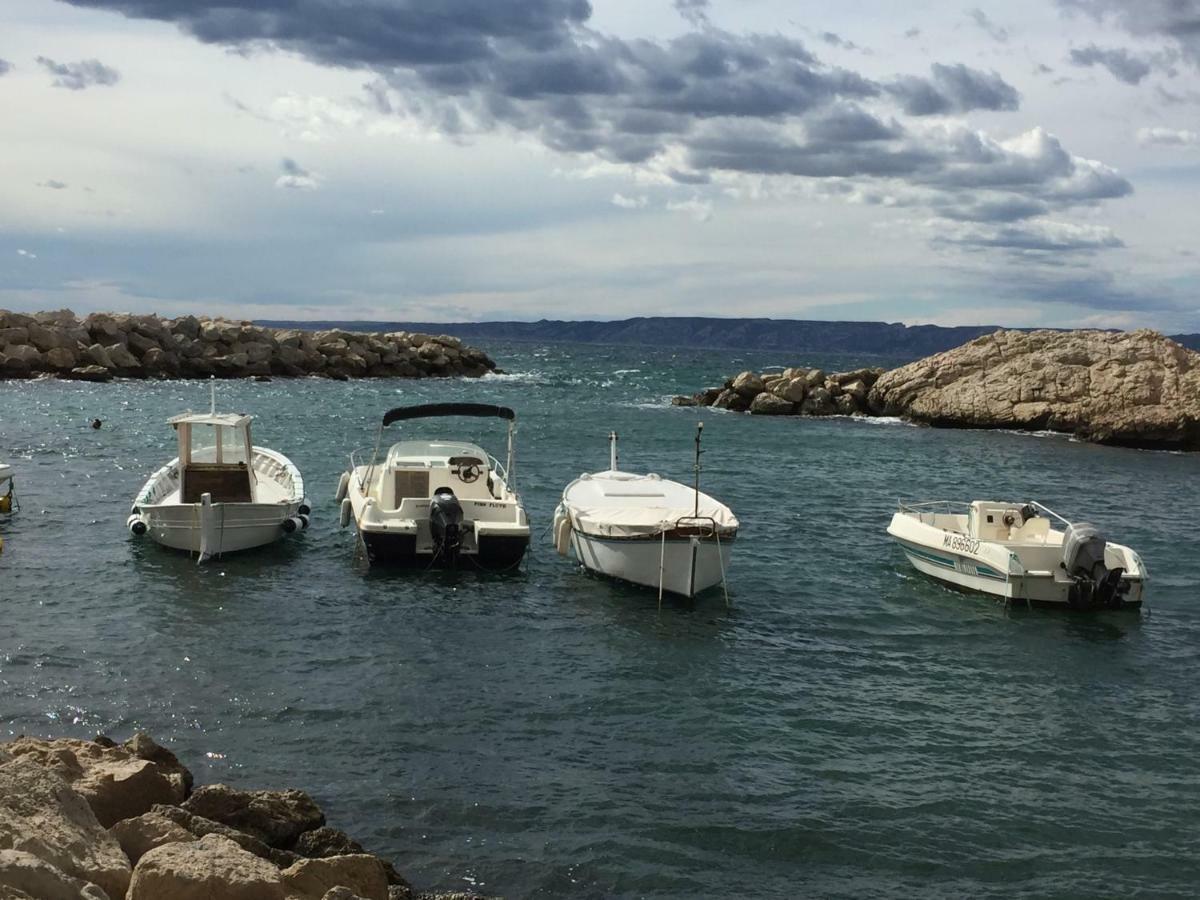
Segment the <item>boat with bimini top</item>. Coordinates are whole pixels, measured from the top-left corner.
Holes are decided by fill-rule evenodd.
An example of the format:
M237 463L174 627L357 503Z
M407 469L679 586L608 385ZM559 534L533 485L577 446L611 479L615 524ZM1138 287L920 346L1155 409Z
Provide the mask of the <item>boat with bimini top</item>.
M916 569L951 585L1034 606L1054 606L1085 610L1139 608L1142 603L1146 571L1140 556L1129 547L1108 541L1091 523L1072 523L1038 502L1015 503L977 500L967 504L938 501L900 505L887 529ZM1064 527L1060 530L1051 526L1052 519Z
M138 493L126 525L134 536L146 536L163 546L197 553L201 562L213 556L262 546L308 528L310 511L301 474L292 461L279 452L251 443L251 415L215 412L215 387L211 410L206 413L187 412L167 420L177 434L178 456L152 474Z
M572 552L587 571L659 590L660 600L664 591L691 599L717 584L723 585L740 523L729 507L699 490L702 423L696 433L695 481L692 487L660 477L657 473L636 474L619 469L617 433L610 432L610 469L582 475L566 486L554 518L555 547L562 556Z
M472 403L436 403L394 408L383 416L376 445L368 462L363 450L352 452L349 470L342 474L337 490L342 528L354 522L369 562L447 568L465 564L499 572L518 566L529 546L530 530L526 514L514 486L515 446L515 413L509 407ZM508 422L507 460L504 465L476 444L451 439L407 440L394 443L380 459L383 430L395 422L444 417L495 417Z

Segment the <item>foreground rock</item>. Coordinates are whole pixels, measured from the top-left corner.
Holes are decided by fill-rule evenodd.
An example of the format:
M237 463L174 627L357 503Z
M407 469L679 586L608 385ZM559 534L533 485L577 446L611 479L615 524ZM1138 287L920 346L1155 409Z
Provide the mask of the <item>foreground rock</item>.
M248 791L217 784L192 789L192 774L167 750L142 733L120 745L104 737L94 740L18 738L0 748L0 900L369 900L446 900L477 895L415 893L389 862L376 857L343 832L325 825L325 816L310 796L300 790Z
M735 411L744 411L756 415L869 415L868 393L883 371L879 368L869 368L840 373L826 374L822 369L786 368L781 372L760 375L749 370L727 380L723 387L706 389L694 395L675 397L672 402L678 406L708 406Z
M937 426L1029 429L1068 432L1093 442L1149 448L1200 449L1200 355L1151 330L1117 333L1099 331L1001 331L889 372L876 381L869 398L874 411Z
M337 379L380 377L480 376L495 369L495 363L481 350L464 346L457 337L409 332L371 333L334 330L310 331L261 327L246 321L184 317L169 320L157 316L96 313L81 319L69 310L26 314L0 310L0 378L27 378L51 373L62 378L100 382L116 377L143 378L221 378L318 375Z

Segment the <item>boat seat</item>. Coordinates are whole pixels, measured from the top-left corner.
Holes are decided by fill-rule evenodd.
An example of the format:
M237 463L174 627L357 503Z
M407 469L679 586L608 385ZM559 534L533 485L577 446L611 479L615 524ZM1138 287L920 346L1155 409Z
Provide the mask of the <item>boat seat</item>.
M249 470L244 463L229 464L207 463L191 463L184 467L181 503L200 503L202 494L209 493L213 502L253 502Z

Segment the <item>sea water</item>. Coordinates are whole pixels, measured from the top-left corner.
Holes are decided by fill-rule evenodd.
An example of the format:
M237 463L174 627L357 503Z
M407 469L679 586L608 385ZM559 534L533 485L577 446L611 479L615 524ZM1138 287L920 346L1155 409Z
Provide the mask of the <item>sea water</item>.
M129 535L123 523L145 477L175 454L168 416L208 405L208 385L196 382L0 383L0 458L15 465L20 512L0 522L0 733L87 737L145 729L173 748L203 782L308 790L335 824L396 863L419 886L529 897L563 897L1190 896L1200 882L1200 624L1197 456L1097 447L1057 436L923 429L888 420L765 418L669 406L668 396L710 385L743 368L814 363L841 369L875 361L655 349L523 344L486 347L510 374L477 380L219 382L218 406L255 415L255 442L287 453L302 470L314 508L312 528L273 547L202 564ZM516 478L534 530L533 550L517 574L369 572L338 517L333 491L353 449L375 444L381 415L393 406L438 400L510 404L518 413ZM884 533L897 499L1034 498L1139 550L1149 568L1148 612L1083 616L1008 609L984 597L953 592L914 573ZM547 530L563 486L579 473L608 467L607 432L620 433L622 466L690 482L696 422L705 423L702 485L742 519L725 601L719 589L689 604L591 577L554 552ZM473 438L503 458L504 422L443 420L391 426L383 441L428 435Z

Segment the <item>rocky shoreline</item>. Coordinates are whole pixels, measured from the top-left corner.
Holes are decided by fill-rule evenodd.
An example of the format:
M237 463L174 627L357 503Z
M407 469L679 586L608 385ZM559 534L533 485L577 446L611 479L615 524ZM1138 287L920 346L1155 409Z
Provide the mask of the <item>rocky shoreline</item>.
M892 370L864 369L829 375L818 369L793 368L770 374L743 372L717 387L672 400L676 406L708 406L759 415L843 415L900 417L916 423L940 427L1046 430L1068 433L1089 442L1150 449L1200 450L1200 355L1158 333L1145 329L1132 332L1080 331L999 331Z
M171 752L140 732L121 745L101 736L94 740L18 738L0 747L0 900L485 900L471 893L417 893L389 862L368 853L345 833L327 825L324 814L309 795L299 790L241 790L220 784L194 787L192 775Z
M319 376L341 380L366 377L478 377L496 370L495 363L481 350L466 346L456 337L412 332L352 332L337 330L311 331L262 327L249 322L186 316L170 319L152 315L94 313L81 319L69 310L28 314L0 310L0 380L54 376L66 379L104 382L115 378L258 378Z

